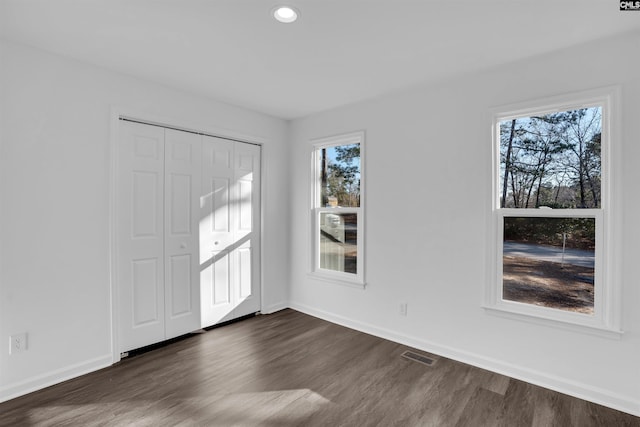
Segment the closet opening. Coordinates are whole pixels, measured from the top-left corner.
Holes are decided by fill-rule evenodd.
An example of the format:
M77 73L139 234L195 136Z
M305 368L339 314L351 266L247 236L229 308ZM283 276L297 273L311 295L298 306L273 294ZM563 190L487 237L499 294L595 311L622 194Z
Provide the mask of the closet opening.
M156 123L150 123L121 116L118 121L119 134L115 159L115 204L114 208L115 284L116 293L114 314L117 318L118 354L150 346L206 328L254 314L261 310L260 258L261 238L260 220L261 208L261 146L257 144Z

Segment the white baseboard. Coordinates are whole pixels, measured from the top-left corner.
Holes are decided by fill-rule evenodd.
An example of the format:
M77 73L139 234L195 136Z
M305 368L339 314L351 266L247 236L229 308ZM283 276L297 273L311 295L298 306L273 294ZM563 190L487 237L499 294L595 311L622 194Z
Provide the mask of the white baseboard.
M279 303L272 304L261 310L262 315L263 314L272 314L279 311L289 308L289 304L286 302L277 302Z
M640 417L640 401L627 396L579 382L512 364L431 342L372 325L294 302L290 302L288 307L315 317L372 335L461 362L552 390L634 415Z
M20 382L1 387L0 390L0 402L4 402L27 394L68 380L83 375L112 365L113 359L111 354L107 354L90 360L73 365L48 373L36 376Z
M504 375L562 393L628 413L640 417L640 401L628 397L614 392L520 366L434 343L338 315L294 302L273 304L261 311L265 314L270 314L287 308L291 308L309 315L356 330L406 345L421 350ZM67 367L0 388L0 403L79 376L110 366L113 362L112 355L109 354Z

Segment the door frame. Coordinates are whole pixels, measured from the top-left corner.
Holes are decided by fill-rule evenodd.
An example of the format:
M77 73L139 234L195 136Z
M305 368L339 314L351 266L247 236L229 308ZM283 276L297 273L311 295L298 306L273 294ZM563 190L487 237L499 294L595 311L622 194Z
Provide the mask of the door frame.
M260 245L259 270L260 301L261 311L264 307L264 267L263 262L264 244L263 240L264 211L265 169L265 154L268 140L261 137L235 132L230 130L192 122L180 118L160 116L148 112L130 108L117 106L111 106L110 119L109 168L109 207L108 211L109 223L109 276L111 331L110 350L113 365L121 360L119 329L119 302L117 261L119 253L118 228L118 176L119 134L121 118L125 118L146 124L159 126L183 131L192 132L259 146L261 150L260 159Z

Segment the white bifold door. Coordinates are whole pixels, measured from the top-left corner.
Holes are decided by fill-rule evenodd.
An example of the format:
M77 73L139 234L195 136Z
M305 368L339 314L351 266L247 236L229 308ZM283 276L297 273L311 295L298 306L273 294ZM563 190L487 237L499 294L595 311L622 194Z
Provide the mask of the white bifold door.
M203 167L202 176L202 219L200 223L201 298L202 328L260 311L259 267L260 235L260 146L204 136L202 150Z
M231 141L218 140L232 147L228 152L231 173L227 188L216 193L210 186L220 176L228 176L228 170L219 166L222 161L211 155L211 146L217 139L193 133L121 120L117 178L117 267L120 350L124 352L185 334L194 330L260 310L259 263L259 184L260 150L258 146ZM228 232L232 237L217 234L223 227L221 221L211 224L227 210ZM224 252L227 285L222 284L223 270L215 256ZM221 314L223 305L227 311L223 316L211 315L213 309ZM253 170L249 178L242 168ZM252 153L249 161L244 152ZM248 213L244 203L251 205ZM243 262L251 267L241 267ZM247 190L247 178L251 184Z

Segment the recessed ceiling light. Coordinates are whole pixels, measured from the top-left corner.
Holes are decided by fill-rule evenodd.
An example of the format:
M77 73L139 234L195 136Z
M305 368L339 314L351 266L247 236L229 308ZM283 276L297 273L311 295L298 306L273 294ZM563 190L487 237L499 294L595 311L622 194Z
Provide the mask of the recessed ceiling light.
M299 15L298 11L292 7L288 6L279 6L273 9L273 17L280 22L285 23L293 23L298 19Z

